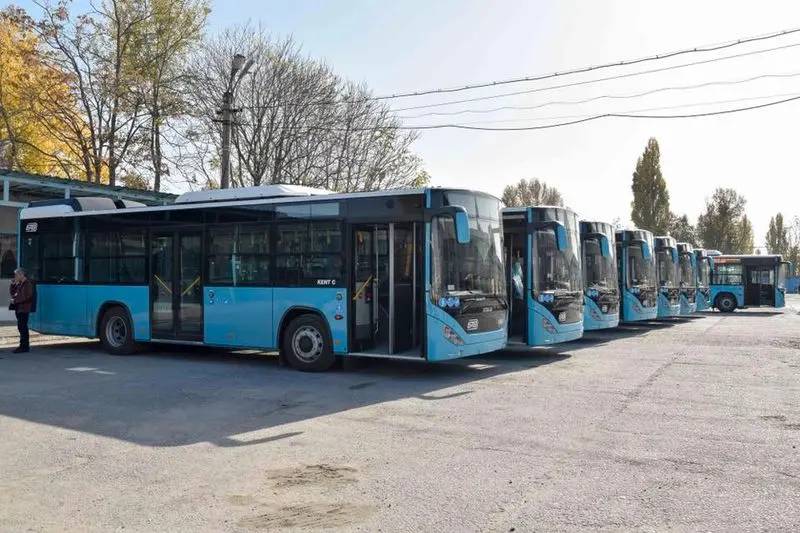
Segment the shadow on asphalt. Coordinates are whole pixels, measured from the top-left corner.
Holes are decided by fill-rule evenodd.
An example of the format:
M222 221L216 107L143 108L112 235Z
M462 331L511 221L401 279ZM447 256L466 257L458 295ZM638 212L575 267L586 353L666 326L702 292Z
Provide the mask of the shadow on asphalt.
M624 324L617 328L587 332L581 340L543 348L516 347L481 356L443 363L353 358L343 359L345 368L324 373L303 373L279 366L277 354L254 351L231 351L210 347L153 345L147 353L125 357L108 356L97 342L84 341L36 346L31 354L17 355L3 352L0 356L0 415L151 446L178 446L206 442L228 447L262 444L299 436L304 431L283 426L332 414L412 397L425 403L446 401L474 393L469 384L500 375L523 371L563 361L584 350L695 320L693 316L666 320Z
M40 345L27 355L4 354L0 364L0 415L155 447L179 446L205 442L225 447L246 446L297 437L303 433L302 428L288 428L284 425L410 397L429 404L473 394L469 384L499 375L531 369L569 359L566 348L507 351L449 362L431 364L393 360L359 359L349 362L345 370L317 373L303 373L279 366L277 355L250 351L234 352L207 347L155 346L150 352L121 358L107 355L96 341Z

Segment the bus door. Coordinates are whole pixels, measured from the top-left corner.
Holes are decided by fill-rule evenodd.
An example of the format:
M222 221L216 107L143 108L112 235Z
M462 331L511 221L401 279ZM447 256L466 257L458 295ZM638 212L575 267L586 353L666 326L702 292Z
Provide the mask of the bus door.
M505 250L506 277L508 285L507 292L509 296L510 308L509 338L515 341L527 342L528 308L526 298L527 276L528 266L526 249L527 245L527 238L524 232L509 232L504 235Z
M150 293L151 309L151 339L158 340L203 341L203 320L202 243L202 233L198 230L173 232L154 232L151 237L150 263L151 267Z
M755 265L751 266L746 266L745 293L745 306L768 306L773 307L775 304L775 270L774 266L762 265Z
M421 254L419 245L421 241L420 226L415 223L391 223L353 226L351 232L353 241L352 254L351 316L353 321L351 327L354 351L367 353L421 356L421 303Z

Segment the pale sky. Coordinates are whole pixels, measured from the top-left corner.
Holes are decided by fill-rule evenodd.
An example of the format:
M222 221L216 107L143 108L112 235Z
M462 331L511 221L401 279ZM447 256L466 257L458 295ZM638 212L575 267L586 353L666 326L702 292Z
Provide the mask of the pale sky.
M665 2L633 0L443 0L212 0L211 31L246 20L259 21L276 34L293 34L308 55L326 61L339 75L368 84L379 95L463 85L539 74L640 57L800 27L800 2L793 0L758 2L739 0L676 0ZM425 131L414 147L437 185L467 187L500 195L504 186L525 177L537 177L560 188L568 204L583 216L601 220L630 219L631 175L649 137L656 136L662 148L662 170L669 186L672 210L695 221L716 186L732 187L746 197L758 244L762 244L770 216L781 210L788 219L799 213L800 187L794 165L800 101L730 116L677 120L608 119L557 129L527 132ZM715 105L648 111L652 114L682 114L754 105L800 93L800 46L789 49L631 78L467 104L399 113L403 115L493 108L506 105L533 106L548 102L637 93L665 87L744 79L767 74L794 74L798 77L756 80L748 83L660 93L626 100L602 100L579 105L553 105L537 109L451 116L430 116L406 121L410 125L499 121L485 126L502 127L546 124L542 117L568 117L744 99L750 100ZM713 53L688 55L670 60L576 76L449 95L391 100L394 109L533 88L685 63L800 42L800 33L790 36Z
M636 0L402 0L315 0L275 1L215 0L211 23L217 27L252 17L280 34L292 33L310 56L326 60L341 75L366 82L380 95L534 75L728 41L800 26L800 1L720 0L655 2ZM436 185L469 187L500 195L504 186L525 177L538 177L560 188L568 204L585 216L605 220L630 218L630 177L649 136L656 136L662 148L662 170L669 186L672 209L695 220L704 207L704 200L718 186L730 186L746 196L758 243L762 242L770 217L780 210L789 217L800 213L800 192L795 165L800 102L731 116L683 120L606 119L587 124L537 132L474 132L442 130L424 132L415 146ZM800 47L705 65L615 81L468 104L407 112L402 115L582 99L599 95L636 93L663 87L742 79L769 74L800 73ZM786 79L763 79L743 84L655 94L641 98L489 114L419 118L407 124L427 124L569 116L800 93L800 76ZM800 42L799 34L762 43L594 74L435 97L399 99L391 102L397 108L530 88L647 69ZM749 106L770 100L766 99L652 112L666 114ZM537 124L527 120L489 126L516 126Z

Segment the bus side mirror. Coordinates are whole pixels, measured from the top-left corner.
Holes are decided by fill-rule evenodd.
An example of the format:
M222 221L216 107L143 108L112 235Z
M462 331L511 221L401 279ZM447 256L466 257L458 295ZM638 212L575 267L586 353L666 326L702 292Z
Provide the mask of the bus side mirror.
M679 256L678 252L676 248L672 248L671 251L671 252L673 263L679 263Z
M709 265L711 269L713 269L715 265L713 257L710 256L708 257L709 261Z
M557 245L560 252L568 248L568 243L566 229L563 225L559 223L555 228L556 240L557 238Z
M426 213L426 221L428 216L432 217L443 216L451 217L454 221L457 244L468 244L470 241L470 236L469 217L466 209L461 206L444 206L432 209Z
M608 238L604 235L600 235L599 238L600 247L601 251L601 255L604 257L610 257L610 244Z
M528 224L528 230L530 234L537 230L542 229L552 229L555 234L557 247L560 252L568 248L568 240L565 226L561 222L555 221L545 221L543 222L533 222Z
M460 244L468 244L470 241L470 235L469 218L465 208L459 206L454 215L456 235L457 242Z
M642 251L642 255L644 259L648 259L652 256L652 252L650 248L649 243L646 242L642 242L641 247Z

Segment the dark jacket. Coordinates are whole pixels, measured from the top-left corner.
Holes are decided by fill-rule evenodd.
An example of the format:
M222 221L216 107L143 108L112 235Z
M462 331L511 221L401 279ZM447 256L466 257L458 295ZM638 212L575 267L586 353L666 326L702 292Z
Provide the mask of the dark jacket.
M10 297L13 299L16 306L16 312L23 313L30 313L34 311L34 306L35 294L33 284L31 281L27 279L20 283L13 281L10 286Z

